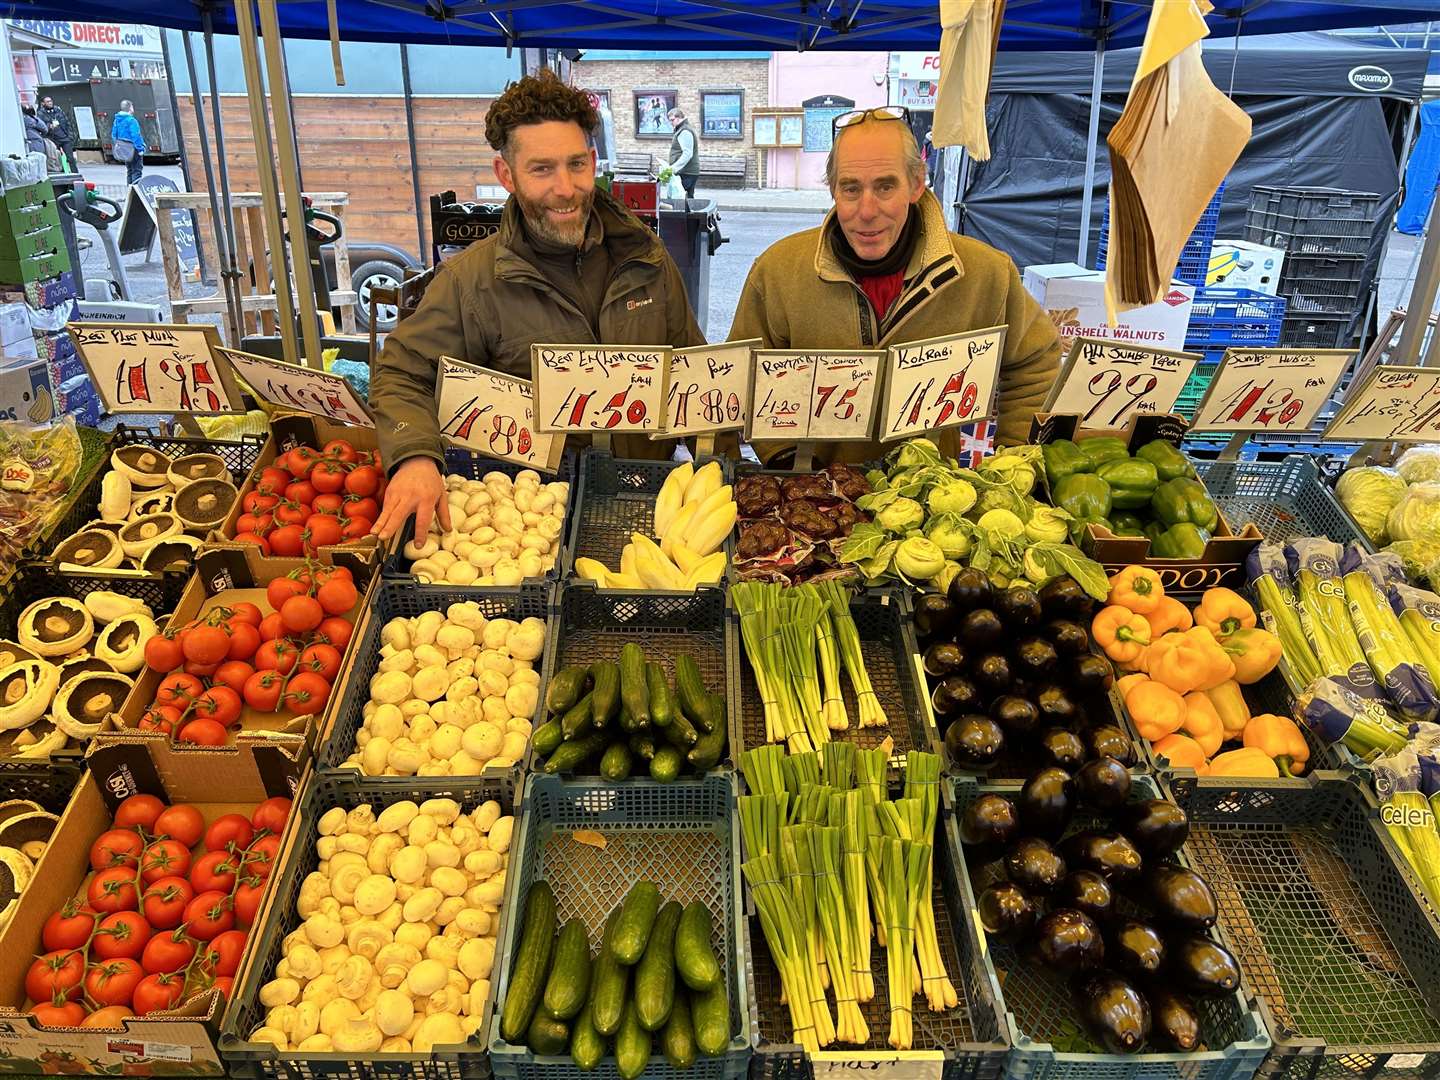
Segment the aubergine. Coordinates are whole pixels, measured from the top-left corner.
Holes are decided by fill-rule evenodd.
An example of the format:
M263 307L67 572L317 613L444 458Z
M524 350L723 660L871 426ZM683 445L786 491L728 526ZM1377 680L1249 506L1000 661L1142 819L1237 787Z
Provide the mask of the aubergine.
M1069 772L1055 767L1046 767L1033 774L1024 784L1016 801L1022 825L1027 834L1053 840L1062 836L1073 812L1075 800L1073 782Z
M1121 884L1137 878L1143 869L1143 860L1138 850L1121 833L1086 831L1067 837L1061 845L1061 852L1067 863L1072 869L1090 869L1102 874L1113 884Z
M1050 619L1063 618L1087 622L1095 609L1095 601L1072 577L1062 576L1051 581L1041 588L1037 595L1045 616Z
M1049 969L1064 972L1078 971L1099 966L1104 961L1104 940L1098 925L1086 913L1070 908L1055 908L1043 916L1037 923L1030 941L1030 949L1037 961Z
M1113 910L1115 895L1109 883L1102 874L1094 870L1070 870L1049 897L1053 906L1073 908L1084 912L1099 923L1109 918Z
M1123 972L1140 978L1149 978L1158 974L1166 959L1165 939L1156 927L1134 918L1121 918L1111 926L1106 945L1106 958L1108 963Z
M1112 972L1088 972L1075 981L1074 991L1082 1021L1091 1034L1111 1053L1134 1053L1143 1046L1150 1034L1152 1023L1151 1008L1146 998L1130 981Z
M965 669L967 662L967 654L956 642L945 640L932 642L926 649L923 658L923 664L926 675L933 679L940 680L962 673Z
M1047 685L1035 695L1034 700L1044 719L1050 722L1065 725L1075 723L1079 718L1079 711L1073 698L1068 691L1057 685Z
M996 850L1010 845L1020 834L1020 816L1014 803L1007 797L993 793L983 793L971 802L960 815L959 830L962 841L968 847Z
M979 691L970 679L962 675L952 675L937 684L932 693L932 705L937 715L947 717L977 711L981 706L983 700Z
M1003 653L988 653L979 657L971 667L970 677L983 692L988 691L990 695L1004 694L1010 687L1012 680L1010 661Z
M1081 804L1105 811L1112 811L1125 804L1131 791L1131 778L1129 772L1121 762L1107 755L1087 762L1074 773L1075 789Z
M981 608L988 607L992 601L993 593L990 580L986 572L970 567L964 567L951 580L948 587L947 595L957 615Z
M1055 646L1043 637L1031 637L1023 640L1015 647L1012 666L1017 676L1040 680L1050 675L1056 668L1059 662L1059 654Z
M1143 895L1156 919L1163 923L1198 932L1213 926L1218 916L1218 909L1214 893L1203 877L1191 869L1168 863L1154 863L1148 867L1143 879Z
M1092 653L1073 657L1070 662L1066 677L1070 686L1083 693L1104 693L1109 691L1114 684L1114 669L1108 658Z
M1003 942L1013 942L1021 940L1031 932L1038 918L1037 905L1021 887L1012 882L999 882L987 888L978 896L977 907L981 922L988 934Z
M1203 996L1223 996L1233 992L1240 986L1240 969L1235 957L1224 947L1208 938L1197 934L1181 934L1170 938L1167 943L1169 960L1165 969L1184 990Z
M1020 735L1029 735L1039 723L1040 713L1036 706L1026 698L1011 693L994 699L991 703L989 713L1006 731Z
M970 611L963 616L959 622L958 639L973 649L986 649L998 645L1005 633L1005 629L995 611L988 608L981 608Z
M1067 618L1053 619L1042 627L1041 632L1054 646L1061 656L1082 656L1090 653L1090 636L1083 624Z
M1086 730L1084 737L1089 754L1095 758L1106 756L1114 758L1127 767L1133 766L1135 762L1134 745L1129 736L1120 728L1112 724L1100 724Z
M952 634L958 614L952 602L945 593L926 593L917 598L914 603L913 619L916 631L922 641L945 637Z
M996 593L994 607L1009 634L1017 635L1038 626L1042 617L1042 607L1038 594L1028 586L1020 585L1013 585Z
M1176 1050L1187 1052L1195 1050L1200 1042L1200 1022L1198 1010L1189 997L1157 981L1150 984L1147 990L1147 996L1152 1010L1152 1037L1158 1042Z
M1120 810L1116 818L1116 823L1142 853L1145 857L1157 859L1173 853L1183 845L1188 836L1189 826L1187 813L1175 804L1162 799L1152 799L1128 804Z
M1004 858L1004 864L1007 875L1011 881L1029 893L1049 893L1066 874L1066 863L1048 842L1036 837L1026 837L1016 842L1007 852Z
M1038 750L1041 757L1046 763L1072 772L1085 762L1087 754L1086 746L1079 735L1065 728L1057 727L1050 727L1041 732L1038 741ZM1039 716L1037 708L1035 714L1037 721ZM1033 704L1026 702L1033 709Z
M960 768L973 771L984 771L993 765L1004 747L1005 737L1000 725L987 715L971 713L954 718L945 729L943 739L945 747L953 762Z

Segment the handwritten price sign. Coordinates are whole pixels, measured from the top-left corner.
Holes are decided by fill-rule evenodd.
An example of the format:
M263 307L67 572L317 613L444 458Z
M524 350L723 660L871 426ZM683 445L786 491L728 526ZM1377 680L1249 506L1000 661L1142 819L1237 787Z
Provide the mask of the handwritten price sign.
M752 413L746 432L747 438L798 441L868 441L874 424L877 386L885 353L878 351L857 351L840 354L761 350L754 354L751 391Z
M743 429L749 412L751 350L760 343L758 338L746 341L672 350L670 357L669 375L662 437L677 437Z
M244 412L241 395L228 368L215 359L220 340L215 327L207 325L72 323L66 325L108 413L149 413L215 414Z
M373 427L373 421L347 381L342 377L326 371L293 365L277 360L219 346L216 351L252 389L257 397L272 405L318 415L350 426Z
M556 345L532 345L532 381L538 431L549 433L659 432L664 413L666 376L671 351L668 347Z
M1105 429L1123 427L1134 413L1170 413L1200 357L1194 354L1139 347L1122 343L1082 337L1075 339L1044 411L1052 413L1078 414L1081 418L1080 426Z
M1322 440L1367 441L1428 442L1440 439L1440 369L1379 365L1357 386L1352 386L1342 407L1321 435Z
M936 1051L853 1051L820 1051L810 1055L816 1076L838 1078L844 1076L863 1077L867 1080L940 1080L944 1063L943 1053Z
M564 436L536 433L531 384L527 381L441 356L438 367L437 412L442 434L452 442L485 455L553 473L558 469L564 448Z
M1193 430L1242 432L1259 431L1306 431L1350 364L1354 351L1345 350L1303 351L1280 349L1229 349L1216 371L1205 397L1195 412Z
M1007 328L999 326L889 347L885 387L880 413L882 418L881 441L891 441L991 417Z

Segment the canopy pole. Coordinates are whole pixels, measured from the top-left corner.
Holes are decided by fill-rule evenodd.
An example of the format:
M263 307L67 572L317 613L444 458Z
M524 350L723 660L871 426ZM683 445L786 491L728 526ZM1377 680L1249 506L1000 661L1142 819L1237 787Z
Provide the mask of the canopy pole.
M216 70L213 39L214 35L211 5L207 3L202 9L202 25L216 149L216 162L220 185L221 204L224 210L223 219L217 223L217 231L223 230L226 240L226 252L222 255L228 259L228 266L221 271L228 279L230 288L234 293L243 331L244 319L239 264L233 208L225 146L224 132ZM198 84L192 72L191 82L198 99ZM238 336L235 341L237 349L244 338Z
M1437 293L1440 289L1440 220L1437 216L1437 209L1440 205L1440 196L1432 200L1427 222L1425 238L1414 283L1406 305L1406 316L1396 348L1392 356L1392 362L1399 365L1413 365L1419 361L1421 348L1428 325L1428 316L1433 309ZM1440 340L1440 329L1431 338Z
M245 75L257 163L257 172L265 216L283 356L287 362L298 365L300 361L293 296L278 192L276 186L275 159L265 101L265 85L261 74L252 0L234 0L237 28ZM292 219L303 227L303 214ZM308 280L308 260L305 273Z
M1082 190L1080 231L1077 252L1077 263L1088 268L1089 254L1089 235L1093 206L1093 190L1098 154L1098 136L1106 44L1103 31L1098 38L1093 70L1090 109L1087 137L1086 164Z
M401 72L406 120L408 149L411 169L412 189L417 230L418 251L420 262L424 263L427 252L425 229L425 217L423 209L415 128L414 108L408 51L408 45L401 43L400 48Z

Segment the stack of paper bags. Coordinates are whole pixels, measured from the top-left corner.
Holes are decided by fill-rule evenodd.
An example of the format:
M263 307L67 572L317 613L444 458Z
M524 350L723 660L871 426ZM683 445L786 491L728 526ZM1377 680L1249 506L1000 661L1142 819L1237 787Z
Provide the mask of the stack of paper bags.
M1200 42L1209 33L1203 17L1212 9L1208 0L1167 0L1154 4L1141 57L1125 109L1108 137L1112 172L1106 296L1112 322L1117 311L1158 301L1168 290L1183 248L1204 210L1250 138L1251 119L1212 84L1203 65Z
M940 16L942 29L940 77L932 129L932 142L935 147L958 145L965 147L975 161L989 160L991 154L985 115L985 104L1006 0L940 0Z

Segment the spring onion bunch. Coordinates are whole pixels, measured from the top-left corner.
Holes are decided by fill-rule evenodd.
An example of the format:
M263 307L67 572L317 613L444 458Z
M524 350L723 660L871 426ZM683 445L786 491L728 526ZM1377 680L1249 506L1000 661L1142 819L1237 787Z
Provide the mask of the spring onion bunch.
M1381 817L1392 837L1414 871L1432 907L1440 911L1440 832L1430 803L1421 789L1421 768L1419 758L1414 749L1407 749L1379 758L1372 764L1376 792L1381 804Z
M739 582L733 588L731 594L740 618L741 634L764 709L767 742L783 742L793 753L813 750L813 744L800 714L800 703L795 699L788 668L782 627L783 614L776 602L779 594L771 586L756 582Z
M922 903L919 909L917 931L917 952L922 975L922 984L931 1012L939 1012L958 1005L957 993L947 973L940 953L933 904ZM938 817L941 762L939 755L911 750L907 757L904 792L905 798L917 801L920 807L920 819L912 833L912 839L928 839L933 837ZM933 887L933 861L927 863L923 897L930 897Z
M783 882L779 858L772 854L754 857L744 863L742 870L749 885L767 944L781 979L795 1040L805 1051L814 1052L831 1041L821 1042L813 1010L812 977L818 978L810 965L808 929L790 891ZM820 1002L826 1026L831 1026L822 991Z
M1247 559L1247 575L1258 597L1269 627L1281 641L1284 661L1300 686L1307 686L1321 675L1320 665L1302 624L1293 580L1283 547L1278 544L1262 543L1255 548Z
M893 1049L910 1049L913 1044L913 1028L912 999L915 988L914 967L915 923L930 857L930 844L907 841L888 835L872 837L871 844L876 850L886 886L885 924L890 945L887 951L887 971L891 1020L888 1042Z
M864 664L858 630L850 611L850 595L847 589L833 578L814 585L828 605L836 639L845 668L856 694L859 716L858 727L886 726L888 721L875 693Z
M836 1005L836 1039L841 1042L861 1044L869 1040L869 1030L858 1004L858 993L855 983L855 951L857 946L854 922L847 917L846 893L842 883L842 829L818 825L808 831L812 864L815 874L814 885L817 914Z
M1396 555L1384 553L1370 555L1353 546L1346 551L1343 580L1348 609L1358 638L1375 677L1383 688L1386 697L1407 720L1418 721L1434 720L1440 713L1440 694L1425 665L1416 657L1403 628L1387 600L1386 589L1390 581L1404 581L1403 567Z

